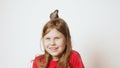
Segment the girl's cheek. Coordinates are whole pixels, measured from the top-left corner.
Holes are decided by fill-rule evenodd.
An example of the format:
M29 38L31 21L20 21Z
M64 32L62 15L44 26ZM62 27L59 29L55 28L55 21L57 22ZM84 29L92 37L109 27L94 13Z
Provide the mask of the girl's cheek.
M47 41L43 41L43 45L46 46L50 43Z
M57 40L57 44L60 46L63 46L65 44L63 40L59 40L58 42Z
M45 49L48 48L48 43L45 43L44 41L44 45L43 45Z
M46 47L49 43L50 42L44 42L44 44Z

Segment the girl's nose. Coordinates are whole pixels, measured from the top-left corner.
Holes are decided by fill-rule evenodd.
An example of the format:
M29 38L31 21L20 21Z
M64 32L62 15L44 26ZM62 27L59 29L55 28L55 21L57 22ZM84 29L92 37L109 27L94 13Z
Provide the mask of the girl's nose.
M51 40L50 44L53 45L55 45L55 40Z

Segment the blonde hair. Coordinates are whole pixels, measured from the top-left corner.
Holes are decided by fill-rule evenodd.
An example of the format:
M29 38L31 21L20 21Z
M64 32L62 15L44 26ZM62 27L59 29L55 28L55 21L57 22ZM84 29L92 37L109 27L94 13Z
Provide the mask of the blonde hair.
M66 39L66 45L65 49L62 54L62 55L59 60L58 63L57 68L63 68L61 67L68 68L70 67L69 61L69 57L72 50L71 37L69 29L67 24L64 20L60 18L55 18L57 19L53 19L47 22L43 28L42 36L42 40L44 36L48 33L50 33L48 32L52 29L56 29L63 34ZM51 58L51 56L45 49L45 54L41 56L43 57L40 57L39 61L38 62L38 67L41 68L46 68ZM43 59L45 59L44 61L43 63Z

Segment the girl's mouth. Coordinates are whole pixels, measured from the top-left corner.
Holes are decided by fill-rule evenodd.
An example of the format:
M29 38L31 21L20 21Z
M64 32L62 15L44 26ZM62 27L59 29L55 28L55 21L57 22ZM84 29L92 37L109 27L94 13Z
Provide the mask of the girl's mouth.
M58 47L51 47L49 48L52 52L56 52L58 49Z

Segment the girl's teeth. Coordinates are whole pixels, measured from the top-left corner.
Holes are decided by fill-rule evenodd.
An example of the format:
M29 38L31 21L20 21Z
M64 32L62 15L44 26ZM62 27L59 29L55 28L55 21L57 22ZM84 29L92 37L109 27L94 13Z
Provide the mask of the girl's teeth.
M56 51L58 49L56 48L51 48L50 47L51 51Z

